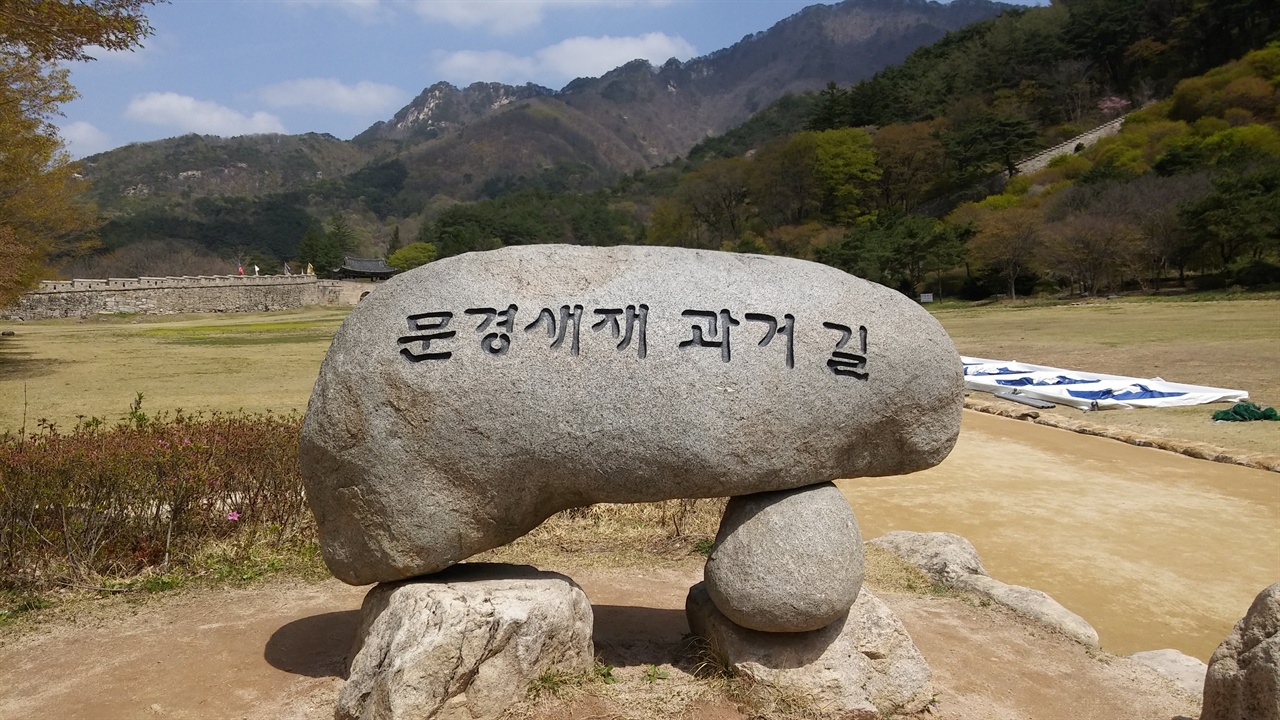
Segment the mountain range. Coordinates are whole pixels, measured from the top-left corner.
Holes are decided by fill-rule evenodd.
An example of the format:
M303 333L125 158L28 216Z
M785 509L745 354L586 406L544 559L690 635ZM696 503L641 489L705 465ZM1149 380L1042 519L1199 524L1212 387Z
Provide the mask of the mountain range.
M306 190L312 211L352 208L354 203L380 217L414 214L434 199L472 200L496 181L557 173L581 189L601 186L624 174L657 166L683 156L700 141L731 129L786 94L811 92L833 82L845 85L866 79L947 33L1015 7L987 0L956 0L948 4L919 0L847 0L835 5L813 5L724 49L684 62L673 59L657 67L643 60L631 61L597 78L578 78L558 91L535 85L473 84L462 89L443 82L431 85L397 113L347 141L326 134L258 135L227 138L193 135L130 145L83 159L82 175L91 182L90 195L107 217L122 218L138 212L188 214L201 198L250 198Z

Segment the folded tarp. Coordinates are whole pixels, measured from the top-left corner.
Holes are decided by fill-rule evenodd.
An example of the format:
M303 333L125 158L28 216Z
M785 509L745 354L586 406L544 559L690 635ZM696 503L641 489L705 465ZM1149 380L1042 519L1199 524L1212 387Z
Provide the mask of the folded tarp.
M1139 378L1069 370L1025 363L969 357L962 357L966 389L994 393L1011 391L1024 396L1085 409L1102 409L1187 406L1215 402L1238 402L1249 398L1246 391L1168 382L1160 378Z

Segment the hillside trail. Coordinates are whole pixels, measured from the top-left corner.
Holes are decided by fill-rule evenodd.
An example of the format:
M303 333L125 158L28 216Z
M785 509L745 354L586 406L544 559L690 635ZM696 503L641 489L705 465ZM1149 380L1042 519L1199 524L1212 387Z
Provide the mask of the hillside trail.
M0 719L52 718L106 720L143 718L320 720L331 718L365 591L330 580L313 583L277 580L246 588L189 591L132 604L122 602L0 640ZM1096 653L1001 610L947 597L920 597L885 592L879 594L901 618L933 669L938 707L926 717L944 720L1115 720L1168 720L1198 716L1198 701L1149 669L1117 657ZM697 558L673 568L561 568L583 587L594 605L596 651L601 660L616 667L617 685L596 685L572 699L543 701L522 713L527 718L702 718L730 720L746 717L733 705L687 674L691 664L679 660L688 628L682 610L687 589L702 576ZM650 664L668 670L667 679L646 683L643 674Z

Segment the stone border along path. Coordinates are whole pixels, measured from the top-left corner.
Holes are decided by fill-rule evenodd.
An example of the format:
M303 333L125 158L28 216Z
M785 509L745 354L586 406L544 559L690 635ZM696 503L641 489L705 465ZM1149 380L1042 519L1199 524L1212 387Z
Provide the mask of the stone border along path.
M1280 455L1264 453L1250 453L1222 448L1211 444L1170 438L1156 437L1038 412L1017 404L979 398L966 395L964 405L966 409L1089 435L1116 440L1140 447L1148 447L1173 452L1194 458L1280 473Z

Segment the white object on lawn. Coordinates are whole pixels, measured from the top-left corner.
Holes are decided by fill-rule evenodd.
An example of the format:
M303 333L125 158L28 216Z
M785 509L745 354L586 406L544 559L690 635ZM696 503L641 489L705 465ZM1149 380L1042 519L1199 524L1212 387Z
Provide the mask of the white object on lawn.
M1237 402L1248 399L1247 391L1169 382L1159 378L1147 379L1070 370L1025 363L962 356L966 389L992 393L1007 392L1087 410L1144 407L1175 407L1217 402Z

